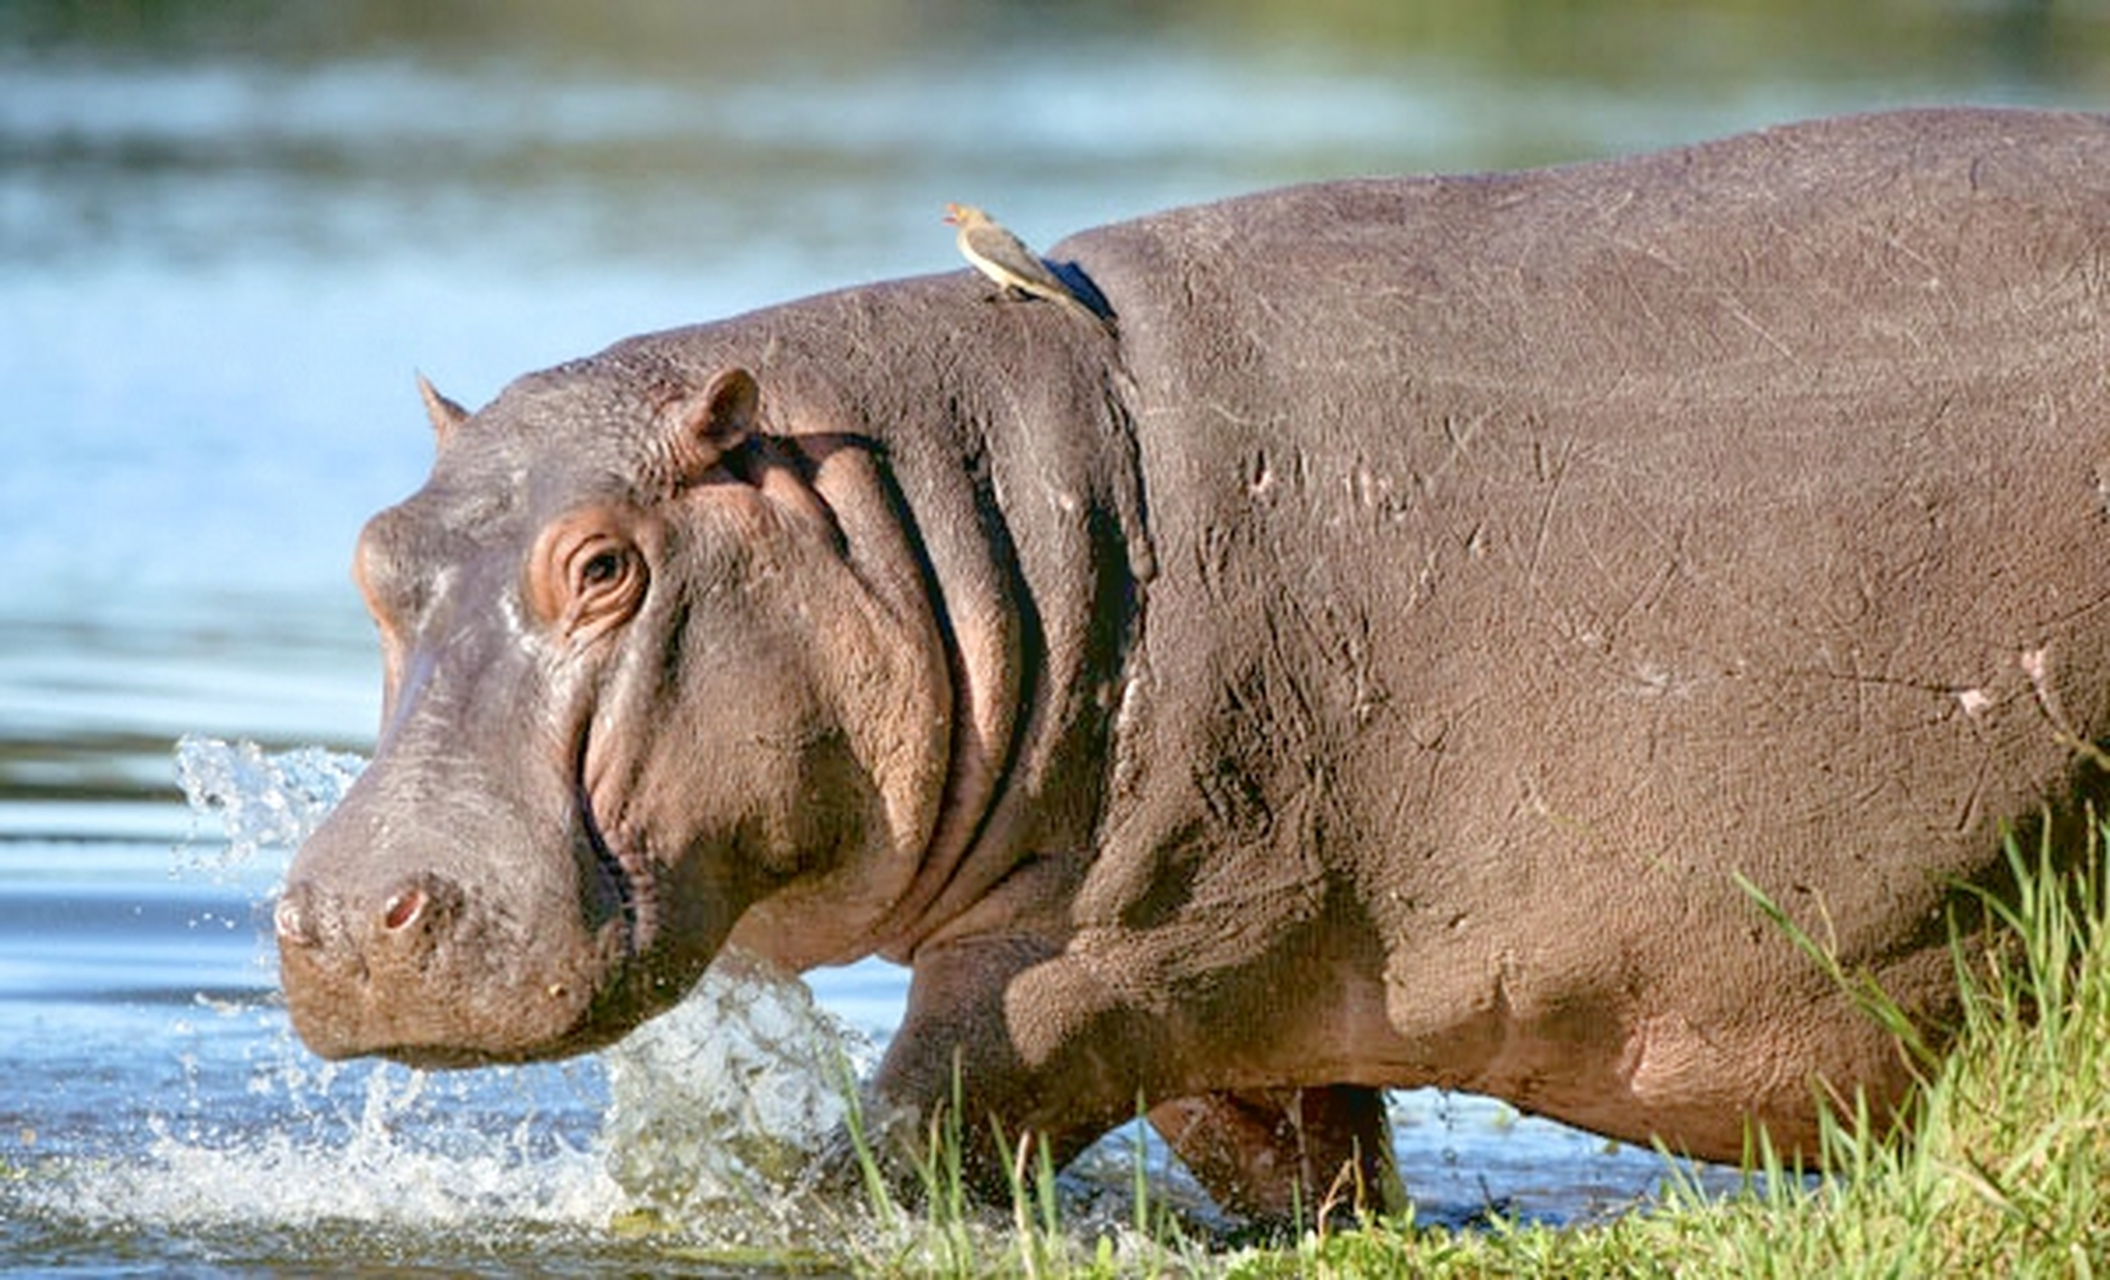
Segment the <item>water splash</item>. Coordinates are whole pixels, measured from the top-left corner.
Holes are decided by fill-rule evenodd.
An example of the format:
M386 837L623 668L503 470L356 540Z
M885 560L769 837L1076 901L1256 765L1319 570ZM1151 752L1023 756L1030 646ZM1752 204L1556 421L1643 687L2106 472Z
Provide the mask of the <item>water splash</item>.
M684 1002L597 1057L570 1064L433 1075L384 1064L322 1065L297 1046L277 1006L255 1014L271 1024L266 1045L247 1054L250 1073L237 1098L193 1088L184 1125L157 1116L147 1161L109 1170L81 1207L175 1223L266 1218L276 1227L330 1221L429 1231L499 1221L600 1230L635 1208L716 1240L791 1239L799 1226L784 1215L789 1194L845 1117L849 1081L867 1078L877 1053L870 1041L818 1006L802 981L750 957L722 955ZM282 879L286 858L322 823L367 762L360 756L312 747L269 753L256 744L187 736L176 747L176 772L200 829L216 821L225 840L196 836L176 853L178 873L225 877L241 870ZM237 1118L199 1124L217 1106ZM244 1123L262 1110L269 1124Z
M868 1077L877 1055L871 1041L819 1007L802 981L754 957L721 954L686 1001L603 1052L612 1103L601 1137L609 1173L641 1206L680 1222L712 1221L781 1226L793 1196L846 1118L851 1083Z
M526 1225L582 1227L605 1223L623 1200L593 1151L545 1128L557 1103L549 1080L537 1081L523 1111L508 1117L492 1106L509 1082L444 1080L398 1067L375 1065L308 1072L288 1058L282 1072L264 1069L242 1097L217 1100L240 1117L198 1125L193 1117L151 1116L144 1155L108 1163L65 1187L68 1211L90 1219L152 1223L163 1227L204 1228L264 1224L276 1230L355 1226L397 1232L422 1232L474 1225L495 1231ZM258 1112L277 1112L277 1123L257 1126Z
M251 863L262 850L293 851L319 826L366 765L365 757L310 746L270 755L254 742L233 743L186 734L175 746L176 776L193 813L194 837L177 850L178 872L222 873ZM225 834L225 844L215 848L198 842L195 824L207 818L217 819Z

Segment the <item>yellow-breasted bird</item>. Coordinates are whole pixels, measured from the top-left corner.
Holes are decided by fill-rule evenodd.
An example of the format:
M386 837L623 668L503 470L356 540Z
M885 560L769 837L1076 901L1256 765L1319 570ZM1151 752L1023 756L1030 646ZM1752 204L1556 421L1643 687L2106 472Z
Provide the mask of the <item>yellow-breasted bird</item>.
M1113 319L1082 298L1025 243L981 209L971 205L947 203L945 222L956 227L956 244L963 257L981 273L1009 293L1053 301L1113 331Z

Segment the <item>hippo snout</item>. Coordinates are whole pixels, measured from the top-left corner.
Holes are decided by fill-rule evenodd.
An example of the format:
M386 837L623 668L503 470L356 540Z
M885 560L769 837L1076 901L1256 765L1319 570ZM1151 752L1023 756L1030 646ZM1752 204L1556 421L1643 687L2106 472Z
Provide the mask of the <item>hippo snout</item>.
M488 925L461 884L444 874L424 870L365 885L339 885L322 878L300 877L290 880L274 908L274 923L290 1012L301 1036L326 1057L379 1053L422 1065L445 1066L509 1056L436 1051L428 1046L458 1038L494 985L487 967ZM541 1017L566 1027L579 1016L570 983L548 979L537 986ZM549 1035L546 1024L529 1034Z
M578 874L542 874L540 864L524 862L503 875L475 874L476 867L435 869L439 856L410 857L376 844L370 811L349 800L300 852L274 908L273 923L288 1014L298 1035L324 1058L378 1054L421 1067L467 1066L559 1056L600 1046L643 1015L627 1013L629 938L621 913L605 907ZM605 1012L614 1020L604 1028L595 1020Z

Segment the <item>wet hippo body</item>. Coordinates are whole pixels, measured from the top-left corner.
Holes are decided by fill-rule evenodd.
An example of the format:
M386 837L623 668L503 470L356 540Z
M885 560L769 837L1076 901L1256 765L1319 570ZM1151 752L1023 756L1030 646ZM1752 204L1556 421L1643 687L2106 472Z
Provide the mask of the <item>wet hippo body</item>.
M430 482L366 530L357 566L388 655L385 721L372 766L293 866L278 916L294 1025L317 1051L456 1065L562 1055L606 1043L672 1002L728 943L800 968L882 953L913 967L910 1007L874 1089L911 1111L949 1099L957 1062L969 1111L1041 1133L1063 1159L1143 1103L1222 1199L1262 1214L1323 1189L1346 1157L1383 1193L1381 1086L1452 1085L1615 1136L1734 1159L1757 1122L1783 1147L1809 1147L1822 1090L1897 1098L1907 1077L1895 1047L1755 910L1741 875L1932 1021L1951 998L1945 912L1999 867L2002 827L2066 814L2101 781L2075 747L2110 730L2109 124L2077 115L1930 111L1816 123L1628 160L1498 176L1321 184L1188 209L1084 233L1060 246L1119 314L1118 337L1056 306L998 299L969 272L857 288L621 345L516 383L474 416L431 396L441 446Z

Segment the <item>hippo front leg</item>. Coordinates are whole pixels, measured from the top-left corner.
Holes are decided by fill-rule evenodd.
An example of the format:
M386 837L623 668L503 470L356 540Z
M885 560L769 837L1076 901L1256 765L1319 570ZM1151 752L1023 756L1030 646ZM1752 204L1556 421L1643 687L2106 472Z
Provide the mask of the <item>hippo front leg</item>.
M1382 1091L1362 1086L1336 1085L1213 1093L1171 1100L1149 1109L1148 1120L1222 1208L1258 1224L1274 1226L1308 1225L1339 1210L1397 1212L1406 1207Z
M958 1109L964 1172L974 1193L999 1203L1009 1196L1021 1139L1030 1134L1060 1168L1107 1131L1138 1116L1159 1063L1167 1061L1161 1028L1113 996L1084 964L1027 939L974 939L927 949L916 956L905 1017L871 1086L868 1110L885 1118L887 1142L894 1156L923 1156L930 1118Z
M1008 1194L1021 1135L1043 1142L1059 1168L1109 1130L1134 1118L1139 1106L1223 1209L1270 1227L1313 1221L1323 1204L1391 1211L1405 1207L1382 1096L1377 1089L1343 1085L1207 1093L1161 1101L1194 1073L1163 1019L1136 1009L1101 981L1092 965L1014 937L958 943L917 956L907 1012L873 1087L876 1109L893 1118L894 1149L922 1140L919 1121L957 1104L962 1118L963 1167L974 1191L999 1201Z

